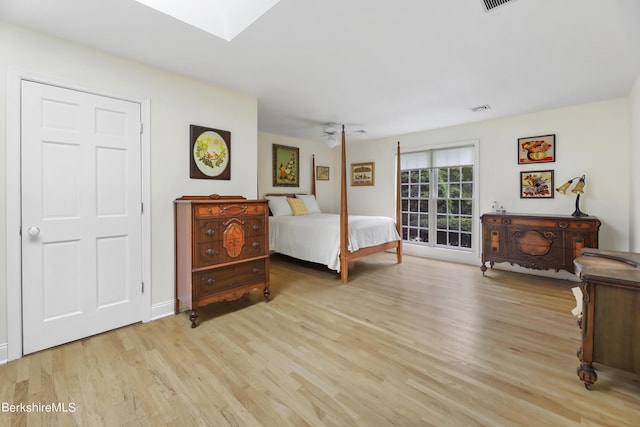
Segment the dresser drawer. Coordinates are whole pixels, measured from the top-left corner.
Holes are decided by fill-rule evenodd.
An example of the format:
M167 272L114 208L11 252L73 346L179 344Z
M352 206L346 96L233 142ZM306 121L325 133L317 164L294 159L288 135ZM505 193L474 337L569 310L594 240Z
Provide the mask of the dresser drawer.
M265 233L265 223L263 217L249 217L231 218L199 219L195 221L195 226L197 231L196 240L197 243L223 239L225 230L232 224L239 224L245 237L260 235Z
M256 235L244 239L239 250L236 246L228 248L224 246L225 241L219 240L196 244L194 264L195 268L204 268L216 264L220 264L269 254L264 235Z
M253 284L263 283L266 278L266 261L263 259L254 261L216 269L204 272L195 273L195 277L196 295L198 300L218 293Z
M225 205L218 204L204 205L200 205L195 208L195 218L231 217L241 215L263 215L265 211L265 207L263 203L256 204L244 203L235 203L231 204Z

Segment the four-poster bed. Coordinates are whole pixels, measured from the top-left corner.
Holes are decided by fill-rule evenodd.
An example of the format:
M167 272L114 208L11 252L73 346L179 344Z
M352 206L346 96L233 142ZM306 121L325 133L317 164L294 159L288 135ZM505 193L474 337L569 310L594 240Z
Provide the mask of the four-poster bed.
M341 161L341 198L339 215L331 214L320 214L295 216L295 214L282 215L274 214L270 219L270 250L304 260L321 263L332 269L340 272L341 282L346 283L348 279L349 261L383 251L395 250L398 264L402 262L400 183L400 148L398 142L397 153L396 184L396 216L395 221L388 217L372 216L349 216L347 200L347 177L345 131L342 126ZM266 199L282 204L284 198L305 197L299 194L266 194ZM315 170L315 158L312 156L312 194L315 202L316 189Z

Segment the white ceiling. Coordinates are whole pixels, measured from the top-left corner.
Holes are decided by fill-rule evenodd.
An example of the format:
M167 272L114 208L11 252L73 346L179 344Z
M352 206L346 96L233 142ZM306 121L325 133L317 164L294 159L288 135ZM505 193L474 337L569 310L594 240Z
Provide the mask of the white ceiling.
M306 139L321 140L324 123L336 122L367 130L366 138L375 138L625 96L640 74L640 0L514 0L487 13L481 0L282 0L229 42L149 8L134 0L0 0L0 20L86 45L255 96L258 100L260 131ZM475 113L470 108L489 103L492 109Z

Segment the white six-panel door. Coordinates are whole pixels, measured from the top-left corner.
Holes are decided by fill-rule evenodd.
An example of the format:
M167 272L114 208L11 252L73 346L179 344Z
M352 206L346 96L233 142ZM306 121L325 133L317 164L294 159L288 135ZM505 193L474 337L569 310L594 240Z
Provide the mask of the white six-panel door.
M23 80L21 121L22 247L23 354L27 354L142 320L141 171L141 104Z

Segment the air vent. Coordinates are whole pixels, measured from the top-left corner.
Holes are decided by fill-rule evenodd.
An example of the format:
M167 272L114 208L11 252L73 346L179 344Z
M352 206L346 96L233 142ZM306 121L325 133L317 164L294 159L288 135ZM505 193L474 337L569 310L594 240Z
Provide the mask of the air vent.
M513 0L483 0L483 2L487 11L489 11L497 7L506 4Z
M490 110L491 108L488 104L484 104L486 105L483 105L471 108L471 111L476 112L484 111L486 110Z

